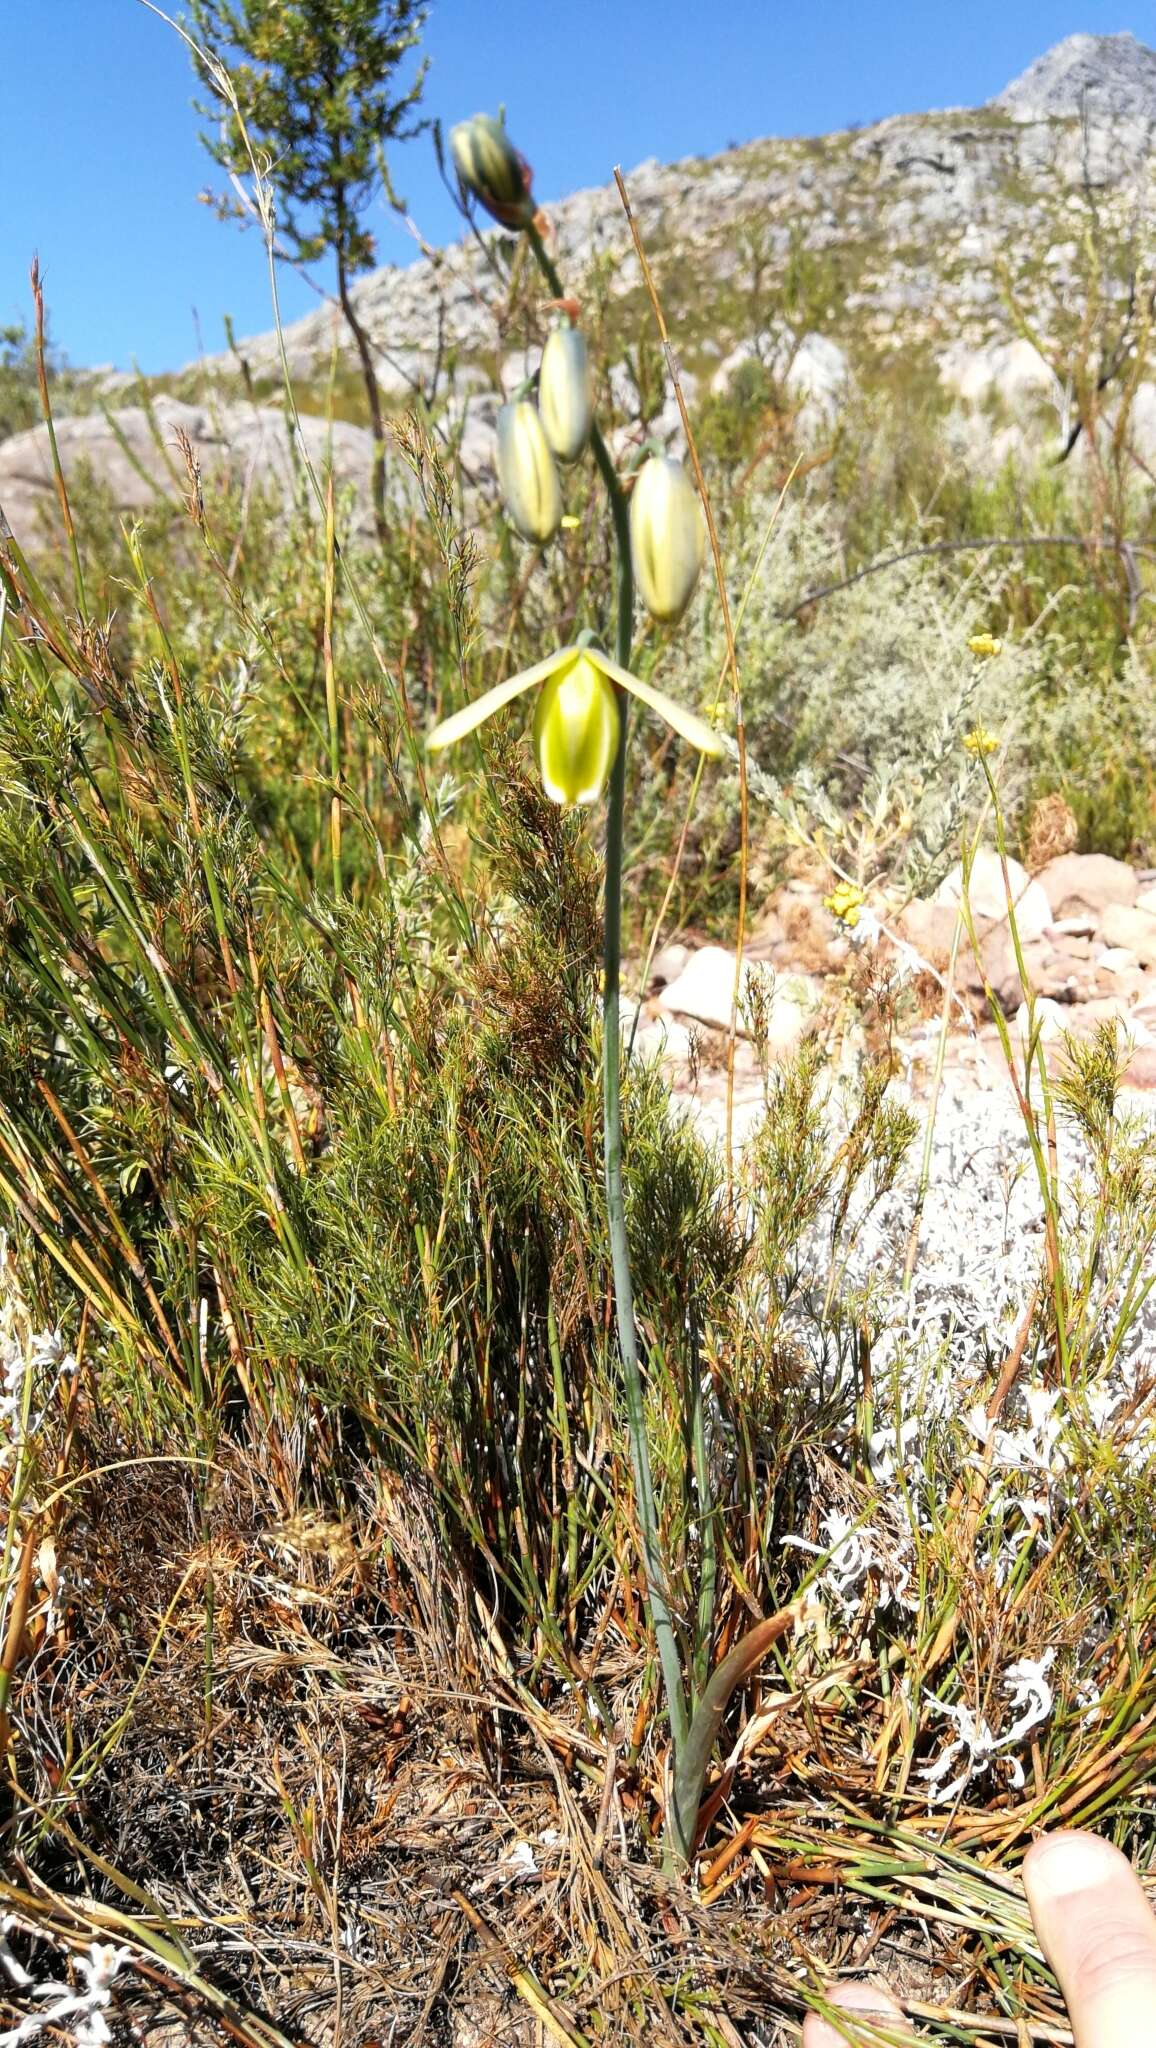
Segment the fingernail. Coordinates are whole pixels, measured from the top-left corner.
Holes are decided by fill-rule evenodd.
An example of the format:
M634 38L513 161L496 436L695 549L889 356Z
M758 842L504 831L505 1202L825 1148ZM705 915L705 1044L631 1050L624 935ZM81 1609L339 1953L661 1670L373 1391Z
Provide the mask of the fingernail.
M1096 1836L1077 1832L1061 1833L1042 1839L1032 1846L1024 1863L1024 1880L1029 1893L1038 1888L1052 1898L1061 1898L1089 1890L1118 1877L1122 1858L1111 1844Z

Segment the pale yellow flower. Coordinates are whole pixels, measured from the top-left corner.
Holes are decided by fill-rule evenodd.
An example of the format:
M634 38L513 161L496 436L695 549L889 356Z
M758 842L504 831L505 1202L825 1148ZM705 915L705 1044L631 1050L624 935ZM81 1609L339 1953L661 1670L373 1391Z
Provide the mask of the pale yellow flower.
M717 756L725 751L720 737L703 719L629 673L595 647L568 646L498 685L436 727L426 743L435 752L460 740L518 695L538 684L542 686L532 734L546 792L559 805L594 803L606 786L619 744L621 724L615 685L656 710L674 730L705 754Z
M674 623L685 610L696 585L705 554L706 531L696 488L681 463L666 456L651 456L641 468L630 501L631 554L639 594L651 616L664 623Z
M502 123L490 116L479 114L452 127L449 137L451 157L462 187L480 201L489 213L502 224L514 229L527 226L534 215L529 166L510 140Z
M555 456L565 464L576 461L589 440L593 421L593 385L585 337L575 326L565 326L554 329L546 340L539 371L538 390L539 411L546 437Z
M497 463L498 477L509 516L523 538L541 545L553 537L562 519L562 495L557 469L536 408L526 399L506 403L499 411L497 423Z

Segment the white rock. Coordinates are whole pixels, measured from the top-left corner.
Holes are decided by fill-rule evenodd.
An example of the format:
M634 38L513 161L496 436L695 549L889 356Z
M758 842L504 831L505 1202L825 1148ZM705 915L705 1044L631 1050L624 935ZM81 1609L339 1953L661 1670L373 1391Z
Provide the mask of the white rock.
M1146 121L1156 120L1156 54L1128 32L1106 35L1074 33L1050 48L1002 91L991 104L1020 121L1078 117L1086 107L1090 118L1137 116Z
M1156 382L1144 380L1138 384L1134 394L1128 420L1128 437L1134 453L1149 466L1156 460Z
M674 942L660 949L652 960L650 973L652 984L665 986L675 980L683 971L692 957L691 948L684 944Z
M1135 872L1129 864L1104 855L1068 853L1056 857L1043 868L1038 877L1061 929L1066 928L1071 917L1090 917L1098 922L1109 903L1131 904L1136 900L1137 880Z
M736 974L736 957L733 951L717 946L706 946L692 955L683 970L659 994L656 1000L659 1009L668 1013L691 1018L716 1029L729 1029ZM739 1029L744 1029L740 1010Z
M1023 944L1041 937L1051 924L1052 912L1046 893L1039 883L1031 878L1019 862L1008 856L1006 887L1000 858L992 848L980 848L971 868L969 895L973 915L978 919L998 922L1008 918L1008 885L1014 904L1017 929ZM940 884L933 899L936 904L955 906L962 900L963 886L962 863L957 863Z
M661 1059L669 1064L684 1066L689 1065L692 1043L690 1028L679 1019L667 1016L645 1018L640 1024L634 1040L634 1055L645 1060Z
M848 381L848 359L844 350L829 337L810 331L796 343L790 334L763 332L732 348L712 376L710 389L716 394L725 393L738 369L753 358L765 364L771 375L782 380L789 397L800 402L813 417L833 418L837 412Z
M958 343L940 357L940 380L967 402L977 404L994 395L1010 406L1017 406L1026 399L1042 395L1055 396L1056 380L1054 372L1032 343L1020 337L977 350Z
M1112 903L1105 908L1101 927L1104 940L1108 949L1127 949L1141 966L1156 966L1156 913L1135 905Z
M844 350L830 338L816 333L808 333L803 338L786 373L785 384L792 397L807 401L816 412L832 419L837 413L848 379L848 359Z
M657 995L656 1006L662 1012L694 1020L716 1030L729 1030L735 979L736 957L732 950L709 945L694 954L681 974ZM767 1008L768 1044L772 1053L784 1054L800 1041L818 1001L816 986L805 976L792 976L783 980L773 977L762 963L752 962L744 964L744 989L751 985L747 977L763 976L770 993ZM737 1020L739 1035L750 1038L750 1028L741 999Z
M130 516L166 508L180 518L188 484L177 432L186 435L201 469L203 490L211 520L215 490L226 481L239 490L267 491L290 502L295 496L311 507L313 499L301 480L299 456L282 410L245 404L191 405L162 394L153 401L151 417L142 406L123 407L109 413L65 417L56 424L58 449L66 481L88 467L102 482L115 509ZM18 538L30 544L57 529L59 515L48 432L42 425L0 442L0 500ZM366 428L304 414L299 421L301 443L319 474L331 462L338 487L349 487L354 525L359 534L373 530L370 490L373 442Z
M1064 1007L1050 998L1039 998L1035 1004L1036 1038L1045 1043L1053 1042L1062 1037L1067 1025ZM1015 1028L1021 1042L1026 1045L1028 1038L1029 1008L1025 1001L1016 1012Z

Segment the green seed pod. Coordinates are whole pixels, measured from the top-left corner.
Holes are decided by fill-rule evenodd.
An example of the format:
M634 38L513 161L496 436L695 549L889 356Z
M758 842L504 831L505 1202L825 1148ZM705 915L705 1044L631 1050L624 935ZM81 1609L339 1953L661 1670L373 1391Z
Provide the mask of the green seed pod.
M706 550L704 524L696 491L682 464L672 458L653 456L643 466L635 483L630 505L632 559L639 592L648 611L660 622L673 623L682 616L695 587Z
M543 784L550 799L562 805L594 803L605 789L619 744L621 719L612 684L584 653L548 678L540 691L534 719L533 737Z
M452 127L449 138L451 156L461 183L500 224L513 228L527 227L534 214L530 168L511 142L503 124L489 115L479 114Z
M540 415L547 439L556 457L564 463L575 462L589 440L593 419L593 388L586 339L576 327L566 326L551 331L544 348L539 373L538 396Z
M499 411L497 423L497 465L499 481L510 519L525 539L542 545L557 532L563 511L559 476L536 409L528 399L505 404Z

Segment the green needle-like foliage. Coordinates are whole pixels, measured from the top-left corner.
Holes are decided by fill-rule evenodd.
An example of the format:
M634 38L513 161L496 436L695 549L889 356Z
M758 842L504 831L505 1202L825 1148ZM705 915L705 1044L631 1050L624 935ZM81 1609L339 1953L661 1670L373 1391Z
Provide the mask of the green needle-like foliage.
M313 263L328 255L335 265L337 296L356 345L376 446L374 490L379 526L385 533L385 421L370 340L350 294L350 283L375 262L375 244L364 218L369 203L388 181L386 149L419 133L424 124L417 115L425 78L424 62L406 81L405 63L418 45L427 10L421 0L190 0L190 22L211 62L197 67L213 99L201 108L217 125L201 139L231 179L248 180L255 151L265 163L276 206L276 248L297 263ZM236 96L235 104L220 95L213 66L226 67Z

